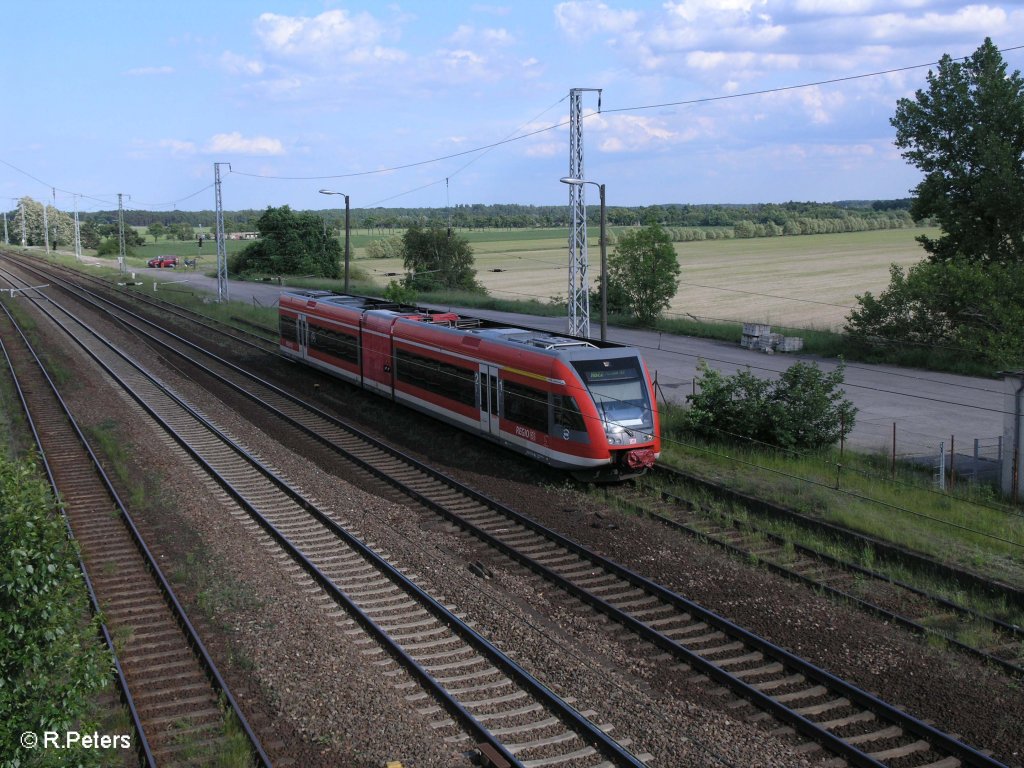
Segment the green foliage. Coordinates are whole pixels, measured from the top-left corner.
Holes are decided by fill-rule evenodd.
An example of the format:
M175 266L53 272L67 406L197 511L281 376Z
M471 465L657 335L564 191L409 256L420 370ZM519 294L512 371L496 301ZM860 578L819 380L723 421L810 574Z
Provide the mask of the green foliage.
M0 754L7 765L98 765L104 757L94 751L63 755L57 750L25 752L17 742L22 732L81 730L92 697L105 686L111 662L99 641L95 621L84 621L89 609L75 547L69 540L62 520L54 511L54 499L30 462L12 463L0 457L0 723Z
M46 205L46 222L47 232L44 236L44 227L43 204L27 196L20 199L19 205L8 217L9 236L12 243L21 244L22 214L24 214L26 245L33 246L43 246L48 237L51 248L74 242L74 226L72 217L50 205Z
M906 273L895 264L890 269L890 286L876 297L869 292L858 297L858 307L849 314L846 331L851 341L867 346L888 345L903 348L918 347L930 353L937 348L957 357L972 359L993 369L1018 367L1024 364L1024 307L1019 300L1024 291L1024 263L978 265L972 260L956 258L945 261L926 261L913 266Z
M147 233L152 236L155 242L161 237L165 236L167 232L166 227L160 222L154 222L147 226Z
M934 216L944 232L940 238L918 238L933 260L969 259L980 262L1006 263L1024 261L1024 83L1018 71L1007 77L1005 61L989 37L965 62L944 55L936 72L928 71L928 90L918 90L913 99L901 99L891 123L896 129L896 141L905 158L924 173L910 211L917 219Z
M913 99L900 99L892 121L903 156L925 174L910 209L915 218L934 217L942 229L941 237L918 237L930 258L905 272L893 264L889 287L876 297L869 292L857 297L858 307L849 315L846 330L852 342L871 349L908 350L995 369L1017 367L1024 363L1024 313L1019 300L1024 283L1024 83L1018 71L1007 77L1005 61L989 38L965 62L943 56L936 72L928 72L928 90L918 90Z
M286 205L279 208L268 207L256 223L261 238L250 244L229 259L229 271L240 274L303 275L330 278L337 278L340 274L341 247L337 239L327 233L323 220L315 214L294 212Z
M95 249L99 247L101 240L100 235L96 226L93 222L84 221L80 221L79 233L81 246L88 249Z
M838 388L844 381L843 365L829 373L824 373L814 364L798 362L791 366L774 381L759 378L747 370L725 377L702 361L699 365L698 393L686 397L691 405L685 416L686 428L704 436L729 441L749 440L790 449L816 449L831 445L850 432L855 424L856 409Z
M118 239L114 238L106 238L101 241L96 249L98 256L120 255L120 247ZM133 255L133 251L126 245L126 255Z
M447 289L465 290L475 292L485 292L475 279L473 250L466 238L459 234L437 227L426 229L417 225L409 228L403 237L405 269L410 273L406 280L407 287L417 291L431 291Z
M620 237L614 252L608 258L609 307L618 303L620 297L626 309L643 325L651 325L669 305L677 290L680 268L670 236L657 223L624 234Z
M399 305L414 305L417 299L417 292L403 283L391 280L383 293L383 297L389 301Z
M404 243L402 236L395 234L372 240L366 247L365 251L367 258L376 259L399 258L403 256Z
M193 239L194 233L193 227L189 224L185 223L179 223L168 226L167 233L168 237L173 237L180 241L187 241Z

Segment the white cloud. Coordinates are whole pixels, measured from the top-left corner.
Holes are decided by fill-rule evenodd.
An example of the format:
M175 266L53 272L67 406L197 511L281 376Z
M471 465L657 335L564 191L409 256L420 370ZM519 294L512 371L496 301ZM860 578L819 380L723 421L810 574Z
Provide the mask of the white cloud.
M255 89L256 92L267 98L278 99L287 99L297 96L302 90L305 84L304 80L297 76L281 76L260 81Z
M598 149L603 152L612 153L635 152L664 149L669 146L691 141L713 132L714 122L707 118L699 117L687 120L682 130L673 129L665 119L631 115L592 117L587 123L587 131L595 135Z
M796 55L774 54L764 54L746 51L739 52L709 51L698 50L686 54L685 60L687 65L693 69L706 70L724 69L732 75L756 69L773 71L799 69L802 59Z
M679 2L666 2L663 7L666 13L665 23L656 25L647 33L653 36L652 43L654 47L678 48L687 47L707 41L718 41L732 49L743 47L764 47L776 43L786 35L787 29L784 25L776 24L767 12L767 0L683 0Z
M257 76L262 74L264 70L264 66L262 62L226 50L220 57L220 64L227 71L232 74L241 74Z
M174 139L163 139L158 142L158 146L163 149L169 149L173 155L190 155L196 153L196 147L193 142Z
M490 46L508 46L515 43L513 36L506 30L502 28L489 28L479 29L471 25L464 24L459 26L449 39L452 44L460 46L467 46L479 44Z
M172 74L176 71L172 66L158 66L142 67L126 70L124 74L131 76L141 76L164 75Z
M382 23L369 13L352 14L344 10L331 10L314 17L287 16L271 13L262 13L255 22L255 32L267 53L285 58L312 60L326 63L338 58L348 62L374 60L403 60L406 56L402 51L381 45L388 31Z
M561 156L566 155L566 144L562 141L543 141L536 142L528 146L525 152L526 156L543 158Z
M495 73L489 70L487 57L467 49L440 51L437 56L437 65L439 69L436 74L440 75L448 82L458 82L491 80L495 79Z
M721 18L725 17L730 18L748 16L752 14L756 7L767 7L767 0L680 0L680 2L666 2L663 7L668 11L670 16L675 17L686 23L702 23L713 17Z
M572 0L568 2L562 2L555 6L554 11L557 24L570 39L583 40L596 34L606 34L619 35L630 31L635 27L640 16L636 11L614 10L604 3L593 0Z
M270 137L260 136L249 138L244 137L238 132L216 134L210 139L205 148L205 153L229 153L249 155L284 155L285 151L281 141Z
M873 9L877 5L876 0L795 0L793 7L798 12L808 14L850 15L861 15ZM890 2L887 7L891 7L895 3Z
M834 113L842 108L846 102L842 92L821 90L817 86L800 90L796 92L800 102L814 124L824 124L831 123Z
M984 5L968 5L950 14L944 14L931 12L915 18L903 13L888 13L866 19L866 30L869 38L876 40L912 39L944 33L973 33L979 35L992 35L1007 29L1009 18L1005 11L1001 8Z

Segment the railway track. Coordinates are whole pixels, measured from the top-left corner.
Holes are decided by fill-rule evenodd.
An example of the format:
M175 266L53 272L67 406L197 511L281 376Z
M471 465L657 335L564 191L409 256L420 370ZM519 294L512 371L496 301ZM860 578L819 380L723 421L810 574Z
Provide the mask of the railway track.
M757 523L769 516L844 544L848 550L870 550L878 560L887 560L911 569L924 570L961 590L968 586L1009 606L1020 606L1021 595L1008 586L992 583L901 550L886 552L884 543L835 526L830 526L788 509L749 498L674 468L659 465L650 477L637 484L635 489L620 489L614 496L621 507L646 515L686 535L711 543L748 560L754 560L779 574L853 604L873 614L896 623L917 634L934 635L955 648L1018 677L1024 676L1024 629L875 570L840 559L820 549L799 545ZM693 498L702 490L738 506L739 512L718 512ZM977 639L971 644L957 639L956 630L967 627ZM873 591L885 590L886 605L899 606L898 611L870 598Z
M103 633L114 655L122 695L136 732L136 746L146 765L185 765L231 751L238 755L238 740L226 728L226 711L238 722L238 733L257 762L268 767L271 763L128 513L24 334L5 305L0 316L0 336L5 357L50 480L59 499L70 533L79 544L81 561L94 606L103 618Z
M855 766L897 765L901 768L952 768L956 766L997 766L1001 763L772 644L675 593L589 551L579 545L345 425L277 387L180 339L170 342L153 340L168 351L183 343L177 353L187 358L204 357L203 368L212 376L224 378L239 393L264 406L298 430L340 453L365 471L394 486L428 510L448 520L621 625L670 658L701 672Z
M355 535L348 523L293 487L250 450L228 436L155 377L130 360L54 302L38 302L37 307L76 341L173 439L182 452L201 465L248 518L249 527L255 525L339 606L377 643L387 650L428 692L437 705L424 695L420 713L435 719L437 728L448 728L454 741L467 734L494 765L578 768L643 765L648 756L633 756L627 742L610 738L611 724L594 725L587 714L566 703Z

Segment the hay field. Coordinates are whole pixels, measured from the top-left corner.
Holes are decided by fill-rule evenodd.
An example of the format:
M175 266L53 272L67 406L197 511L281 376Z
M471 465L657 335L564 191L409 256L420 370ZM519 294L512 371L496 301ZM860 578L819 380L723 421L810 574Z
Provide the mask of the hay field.
M856 233L675 243L682 269L679 289L665 316L690 314L700 319L766 323L797 328L835 329L841 327L858 294L870 291L876 294L888 285L890 263L908 266L924 258L925 253L914 238L928 229L906 229ZM568 232L556 230L532 230L524 232L508 232L506 238L495 238L493 232L477 240L474 232L465 233L474 249L478 280L496 297L514 299L565 297L568 292ZM403 271L398 260L358 260L371 276ZM591 229L588 250L591 280L595 285L600 271L600 252L595 233ZM394 278L376 277L381 286Z

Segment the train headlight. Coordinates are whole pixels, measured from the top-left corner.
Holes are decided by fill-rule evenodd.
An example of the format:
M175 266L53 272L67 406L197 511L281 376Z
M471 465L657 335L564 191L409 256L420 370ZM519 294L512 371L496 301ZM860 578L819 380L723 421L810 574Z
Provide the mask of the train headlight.
M628 431L620 425L612 425L606 428L606 436L610 445L623 445L628 443Z

